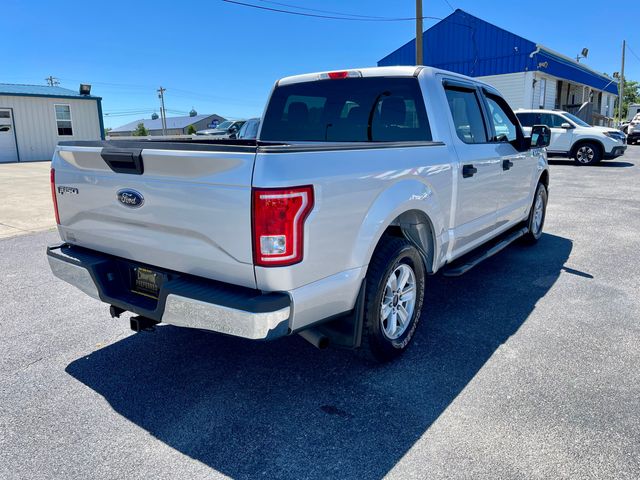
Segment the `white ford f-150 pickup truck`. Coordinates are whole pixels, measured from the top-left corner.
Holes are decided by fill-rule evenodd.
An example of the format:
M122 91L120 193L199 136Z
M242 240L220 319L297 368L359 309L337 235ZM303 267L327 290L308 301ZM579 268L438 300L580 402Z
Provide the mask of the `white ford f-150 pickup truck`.
M270 339L297 333L321 348L329 344L357 349L380 362L392 359L408 348L422 313L426 275L440 271L457 276L520 237L533 243L542 235L549 177L545 148L551 135L548 127L537 124L526 138L515 115L494 87L464 76L427 67L385 67L301 75L281 79L275 84L262 119L258 140L113 141L63 142L57 147L52 161L51 186L61 244L47 248L52 273L110 306L111 316L132 311L131 327L138 332L161 322L254 339Z

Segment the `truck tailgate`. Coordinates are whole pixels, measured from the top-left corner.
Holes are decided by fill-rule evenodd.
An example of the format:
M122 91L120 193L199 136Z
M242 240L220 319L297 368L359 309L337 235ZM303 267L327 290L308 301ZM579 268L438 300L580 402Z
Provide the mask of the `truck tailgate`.
M59 229L62 239L67 242L141 263L252 288L256 287L252 258L251 227L251 185L255 148L240 146L222 148L210 145L210 150L168 149L164 147L137 149L142 159L142 174L131 171L114 171L103 157L103 146L63 146L56 150L52 164L55 171L56 194L60 219ZM137 150L119 148L120 153Z

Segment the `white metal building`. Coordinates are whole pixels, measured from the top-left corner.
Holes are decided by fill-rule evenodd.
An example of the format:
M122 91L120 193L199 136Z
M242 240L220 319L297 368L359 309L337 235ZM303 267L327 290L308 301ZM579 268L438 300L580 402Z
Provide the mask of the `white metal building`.
M71 90L55 86L0 84L0 162L35 161L50 160L58 142L69 140L97 140L105 137L102 118L101 98L89 95L82 95Z
M639 104L631 103L628 108L627 121L631 121L637 114L640 114L640 104Z
M561 77L548 74L542 71L532 71L511 73L478 77L497 88L514 109L522 108L529 109L557 109L566 110L581 117L592 125L612 126L614 107L618 95L604 88L610 86L617 88L617 82L571 59L544 47L544 51L551 52L559 58L563 58L568 62L573 62L581 68L601 77L603 87L598 88Z

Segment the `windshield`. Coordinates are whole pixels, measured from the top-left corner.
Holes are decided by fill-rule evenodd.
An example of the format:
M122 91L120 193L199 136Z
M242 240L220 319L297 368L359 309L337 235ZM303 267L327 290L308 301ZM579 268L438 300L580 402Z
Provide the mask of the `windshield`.
M398 141L430 141L431 135L421 92L416 78L351 78L336 80L325 80L280 86L273 93L267 109L261 133L261 140L272 141L318 141L341 142Z
M231 126L233 122L231 121L225 121L221 123L215 128L218 129L227 129Z
M591 127L591 125L590 125L581 119L576 116L572 114L564 112L563 115L578 125L584 127Z

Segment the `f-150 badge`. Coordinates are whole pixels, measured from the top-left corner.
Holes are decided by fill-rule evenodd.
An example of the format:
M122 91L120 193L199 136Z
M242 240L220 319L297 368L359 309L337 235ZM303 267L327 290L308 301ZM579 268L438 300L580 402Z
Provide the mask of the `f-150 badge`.
M60 195L69 194L76 194L76 195L80 192L77 188L65 186L59 186L58 185L57 190Z

